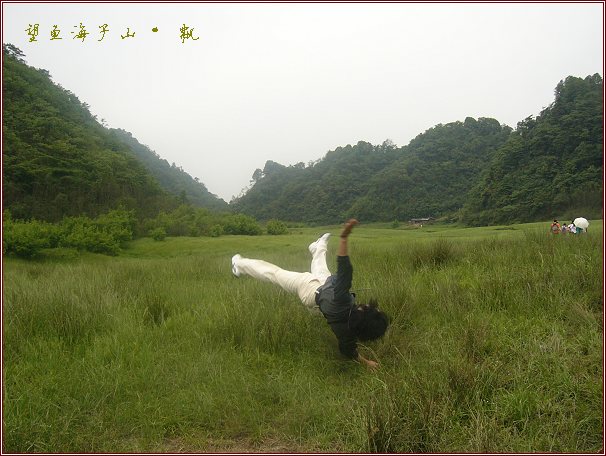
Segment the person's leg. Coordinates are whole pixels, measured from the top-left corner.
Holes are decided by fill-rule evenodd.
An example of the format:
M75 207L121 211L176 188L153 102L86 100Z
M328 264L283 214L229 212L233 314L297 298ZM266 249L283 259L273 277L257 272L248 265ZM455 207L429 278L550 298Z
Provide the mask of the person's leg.
M311 270L312 276L317 279L323 284L331 274L330 270L328 268L326 260L326 256L328 244L328 240L330 236L330 233L326 233L314 242L309 245L309 250L312 255Z
M239 255L235 255L232 259L232 272L238 277L243 274L248 275L259 280L269 282L277 285L286 291L297 294L305 306L312 308L315 307L315 292L321 283L309 273L301 273L285 270L268 262L261 260L244 258Z

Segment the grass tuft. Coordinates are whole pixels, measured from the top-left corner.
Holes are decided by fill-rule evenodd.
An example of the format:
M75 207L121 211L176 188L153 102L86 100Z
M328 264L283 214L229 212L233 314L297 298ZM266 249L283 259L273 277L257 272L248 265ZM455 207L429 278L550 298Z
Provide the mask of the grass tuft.
M456 259L457 255L455 247L450 241L440 238L427 244L420 244L413 247L410 255L413 268L416 270L423 268L441 268Z

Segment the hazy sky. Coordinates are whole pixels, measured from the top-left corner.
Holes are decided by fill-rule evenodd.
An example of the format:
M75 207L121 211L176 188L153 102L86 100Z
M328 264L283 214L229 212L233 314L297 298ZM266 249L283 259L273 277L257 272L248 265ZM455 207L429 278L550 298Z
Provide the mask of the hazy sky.
M111 127L125 129L165 159L175 163L227 202L249 184L253 171L271 160L287 165L319 159L331 149L364 140L378 145L388 138L400 146L437 124L487 116L511 126L551 104L556 83L568 76L603 75L603 3L551 3L421 4L407 3L193 4L189 3L105 4L3 3L3 8L3 42L15 44L25 53L27 64L48 70L55 82L72 91ZM37 41L29 42L29 26L38 24ZM75 38L81 23L89 34L83 41ZM184 24L196 39L179 39ZM62 40L51 40L51 30L56 27ZM101 41L100 26L105 24L108 30ZM121 39L129 31L136 36Z

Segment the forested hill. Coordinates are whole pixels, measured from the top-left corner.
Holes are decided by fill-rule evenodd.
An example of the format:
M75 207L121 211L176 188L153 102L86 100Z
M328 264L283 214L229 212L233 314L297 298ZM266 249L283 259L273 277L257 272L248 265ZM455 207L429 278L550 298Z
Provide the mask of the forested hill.
M418 136L407 146L398 149L388 141L377 147L363 141L354 146L340 147L330 152L319 162L306 167L302 164L286 167L269 161L264 169L255 171L253 187L244 195L231 203L236 209L262 219L273 218L320 223L335 223L349 216L355 216L367 221L405 220L416 217L437 217L452 213L462 206L469 191L477 181L480 173L489 163L496 149L505 143L511 130L494 119L482 118L478 119L468 118L463 122L456 122L437 126Z
M463 222L474 225L482 225L563 217L570 221L578 216L602 218L603 119L603 81L599 74L583 78L569 77L559 83L555 90L555 101L535 118L530 117L520 122L506 144L498 151L489 167L469 196L463 212Z
M365 220L407 220L420 217L454 217L457 211L465 203L468 193L477 181L480 174L491 160L497 149L505 143L511 131L510 127L501 124L496 120L488 118L474 119L469 117L463 122L455 122L434 127L414 139L406 146L399 150L400 156L395 162L372 177L369 182L369 191L349 209L349 215L355 215Z
M121 129L111 129L110 132L127 145L130 149L146 168L157 180L162 188L195 206L204 207L212 209L223 210L228 209L228 205L225 201L210 193L204 184L193 178L181 168L174 164L170 165L167 160L163 159L156 153L133 137L131 133Z
M493 119L468 117L464 121L438 125L419 135L406 146L398 148L387 142L379 146L363 142L331 151L321 160L307 166L302 163L287 167L269 160L263 170L257 169L253 176L253 185L245 194L230 203L235 209L261 219L275 218L316 223L337 223L352 215L366 221L389 221L423 217L430 217L462 222L473 225L532 221L555 217L585 216L601 217L602 171L603 148L602 78L598 74L584 78L569 77L558 85L555 91L555 101L535 119L531 116L518 124L515 131Z
M118 207L134 209L140 218L154 216L160 210L168 210L177 206L185 197L192 203L200 203L198 195L192 192L188 182L181 186L175 182L163 189L163 179L156 179L148 169L153 167L151 159L146 162L142 160L140 151L133 150L136 140L104 128L90 112L87 104L80 101L75 94L52 82L46 70L33 68L24 63L22 51L10 45L3 45L3 194L4 208L9 209L13 218L55 221L71 215L83 215L96 216ZM223 202L209 194L207 207L216 207ZM208 193L203 184L199 184L199 194ZM191 177L182 172L184 181Z
M262 219L278 218L283 220L302 221L316 223L331 223L342 219L346 210L369 191L370 178L395 160L397 150L387 142L377 147L363 141L354 146L340 147L326 155L319 163L306 167L302 162L290 167L286 167L272 161L267 162L263 170L257 169L253 176L254 185L245 195L231 202L234 209Z

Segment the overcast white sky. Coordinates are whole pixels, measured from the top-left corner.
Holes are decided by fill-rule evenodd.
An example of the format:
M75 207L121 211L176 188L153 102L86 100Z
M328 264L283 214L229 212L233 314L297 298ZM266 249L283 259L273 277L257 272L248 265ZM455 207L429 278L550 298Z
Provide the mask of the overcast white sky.
M55 82L75 93L99 119L105 119L108 126L128 130L142 143L204 183L210 191L228 201L248 184L254 171L270 159L286 165L316 160L335 148L363 140L377 145L389 138L400 146L437 124L488 116L512 127L529 115L536 115L553 101L553 89L564 77L603 73L603 3L473 4L354 3L248 4L155 4L3 3L3 42L19 46L31 66L47 69ZM193 30L193 38L182 43L179 30L184 24ZM29 42L28 25L39 24L37 41ZM89 34L84 41L74 38L81 22ZM50 40L54 24L63 40ZM101 41L100 26L105 24L109 30ZM129 28L134 37L122 39Z

